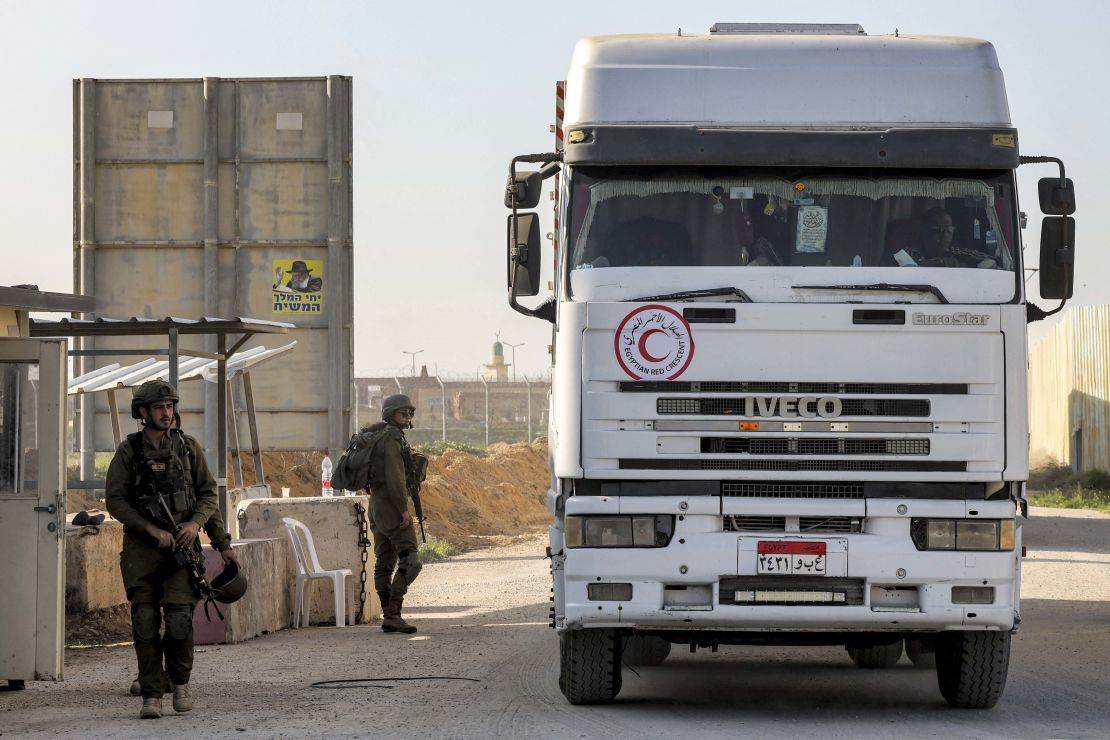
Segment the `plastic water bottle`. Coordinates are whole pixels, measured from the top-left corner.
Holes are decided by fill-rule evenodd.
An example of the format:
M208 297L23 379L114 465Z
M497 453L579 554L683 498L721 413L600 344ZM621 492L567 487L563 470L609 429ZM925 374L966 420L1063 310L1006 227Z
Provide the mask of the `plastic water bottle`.
M325 454L321 464L321 482L322 496L328 497L333 496L331 484L331 479L333 468L332 462L329 454Z

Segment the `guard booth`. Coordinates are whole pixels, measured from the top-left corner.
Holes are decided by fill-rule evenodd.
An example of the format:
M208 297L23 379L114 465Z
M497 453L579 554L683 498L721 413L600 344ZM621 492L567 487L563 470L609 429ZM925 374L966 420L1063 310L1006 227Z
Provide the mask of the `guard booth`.
M93 310L92 297L44 292L33 286L0 287L0 563L0 594L0 680L6 680L10 688L21 688L26 680L60 680L62 676L64 637L64 562L65 472L64 417L66 390L66 340L34 339L29 336L29 312L83 312Z

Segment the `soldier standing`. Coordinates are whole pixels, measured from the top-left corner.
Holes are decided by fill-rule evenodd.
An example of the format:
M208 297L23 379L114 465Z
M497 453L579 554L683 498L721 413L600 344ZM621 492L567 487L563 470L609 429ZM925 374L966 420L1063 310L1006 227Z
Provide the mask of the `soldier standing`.
M142 422L143 430L130 435L117 449L106 475L106 504L111 515L125 526L120 565L127 596L132 608L132 627L143 703L140 718L160 718L163 694L166 690L163 663L173 686L173 709L182 713L194 708L189 682L193 661L193 613L198 598L187 569L176 562L173 550L192 547L200 530L218 509L216 485L197 440L175 428L175 412L179 397L174 387L158 379L141 384L132 398L131 415ZM180 530L176 536L151 512L159 510L150 495L160 492ZM226 563L236 560L228 538L214 543Z
M371 455L370 502L370 523L374 538L375 565L374 570L375 589L381 602L383 612L382 631L412 634L418 629L403 620L401 614L405 594L421 570L413 517L408 508L409 482L415 475L413 456L403 430L411 427L415 408L408 396L396 393L383 400L382 423L368 428L372 432L385 430L385 436L375 446Z

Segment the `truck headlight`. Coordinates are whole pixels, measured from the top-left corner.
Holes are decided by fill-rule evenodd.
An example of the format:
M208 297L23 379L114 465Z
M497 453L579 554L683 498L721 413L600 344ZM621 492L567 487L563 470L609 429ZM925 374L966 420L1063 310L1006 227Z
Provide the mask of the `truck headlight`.
M674 528L674 517L669 515L636 515L632 516L567 516L564 525L565 544L569 548L588 547L592 548L663 547L669 544Z
M1015 524L1013 520L947 519L935 519L913 518L911 522L911 537L918 550L1000 551L1013 550L1015 543Z

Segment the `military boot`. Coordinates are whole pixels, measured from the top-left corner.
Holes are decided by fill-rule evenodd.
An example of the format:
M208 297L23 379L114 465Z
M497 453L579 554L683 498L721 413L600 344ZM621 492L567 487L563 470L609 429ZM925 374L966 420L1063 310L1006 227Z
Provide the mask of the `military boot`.
M416 627L405 622L401 616L401 611L403 603L403 596L393 596L388 605L388 609L383 614L382 630L385 632L411 634L417 632Z
M391 596L391 592L388 590L383 591L378 591L377 594L381 607L383 620L389 609L389 604Z
M173 707L176 713L187 712L193 709L194 704L189 684L173 686Z
M161 697L144 697L140 714L140 718L144 719L159 718L162 716L162 701Z

